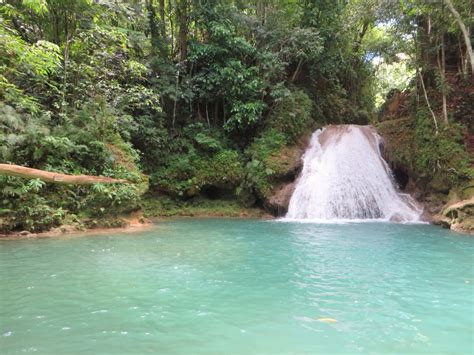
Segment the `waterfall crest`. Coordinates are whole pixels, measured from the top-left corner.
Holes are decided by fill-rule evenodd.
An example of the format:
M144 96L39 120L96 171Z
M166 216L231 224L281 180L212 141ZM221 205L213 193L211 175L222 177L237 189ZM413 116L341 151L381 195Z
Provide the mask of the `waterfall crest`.
M342 220L356 220L375 219L391 221L418 221L422 212L413 199L407 194L400 193L395 186L394 180L387 163L383 160L380 149L381 138L371 126L339 125L324 128L313 133L309 147L303 157L304 165L289 204L287 219Z

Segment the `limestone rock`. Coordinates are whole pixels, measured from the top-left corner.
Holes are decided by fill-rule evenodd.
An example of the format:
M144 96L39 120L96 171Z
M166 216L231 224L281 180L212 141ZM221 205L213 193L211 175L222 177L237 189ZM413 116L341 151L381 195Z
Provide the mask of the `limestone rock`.
M474 197L447 205L443 210L441 214L438 215L433 218L433 223L438 224L445 226L449 226L452 230L465 233L474 234Z
M265 208L271 213L276 216L284 216L288 210L289 203L295 188L296 180L288 183L282 183L276 186L270 195L270 196L265 202Z
M302 169L303 165L302 157L309 143L309 136L302 138L297 145L284 147L277 155L271 157L270 161L266 162L268 167L274 171L273 178L273 187L270 193L263 197L263 204L265 209L274 216L280 217L285 215L288 209L289 202L294 191L296 180Z

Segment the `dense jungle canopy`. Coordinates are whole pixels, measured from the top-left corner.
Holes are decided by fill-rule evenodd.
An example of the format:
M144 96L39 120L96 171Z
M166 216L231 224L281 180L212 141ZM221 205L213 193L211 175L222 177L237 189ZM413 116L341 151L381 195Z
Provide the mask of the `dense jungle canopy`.
M294 173L292 167L305 138L314 129L333 123L377 124L390 118L399 118L389 130L397 127L407 150L396 151L393 162L428 190L446 193L472 179L469 151L472 129L474 64L469 31L473 24L471 0L213 0L0 0L0 162L65 174L105 176L134 182L125 184L60 185L0 174L0 222L2 231L19 230L41 231L66 223L100 224L108 216L145 208L165 214L185 202L228 199L243 207L264 206L275 185Z

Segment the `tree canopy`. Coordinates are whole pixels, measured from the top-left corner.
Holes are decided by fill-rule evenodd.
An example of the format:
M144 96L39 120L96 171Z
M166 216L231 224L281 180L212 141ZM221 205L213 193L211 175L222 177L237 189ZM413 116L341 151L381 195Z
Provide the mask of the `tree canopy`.
M470 0L447 0L436 2L417 0L386 1L380 0L0 0L0 86L1 162L67 174L101 175L149 184L150 191L180 198L191 198L211 188L231 190L245 203L257 203L271 190L272 180L282 168L276 163L279 152L293 145L306 133L327 123L374 123L376 110L392 88L402 90L419 81L446 97L451 90L446 73L453 70L466 80L472 77L472 48L465 33L472 24ZM78 214L86 208L91 215L100 215L109 203L138 209L141 194L146 188L139 184L83 187L44 186L4 175L0 181L3 186L1 211L8 217L8 228L44 228L32 211L38 206L46 206L49 214ZM447 107L433 119L449 124ZM69 196L58 201L57 195Z

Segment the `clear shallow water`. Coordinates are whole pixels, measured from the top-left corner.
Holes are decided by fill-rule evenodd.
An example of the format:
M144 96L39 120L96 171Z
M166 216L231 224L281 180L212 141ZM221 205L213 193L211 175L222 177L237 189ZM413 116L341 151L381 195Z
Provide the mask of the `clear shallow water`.
M255 353L365 353L400 352L472 353L474 338L474 238L452 233L430 225L360 224L325 225L238 220L206 220L173 221L161 223L151 230L130 234L51 238L36 240L0 241L0 353L32 352L49 354L90 353L242 354ZM325 323L317 320L322 317L337 319L337 323Z

